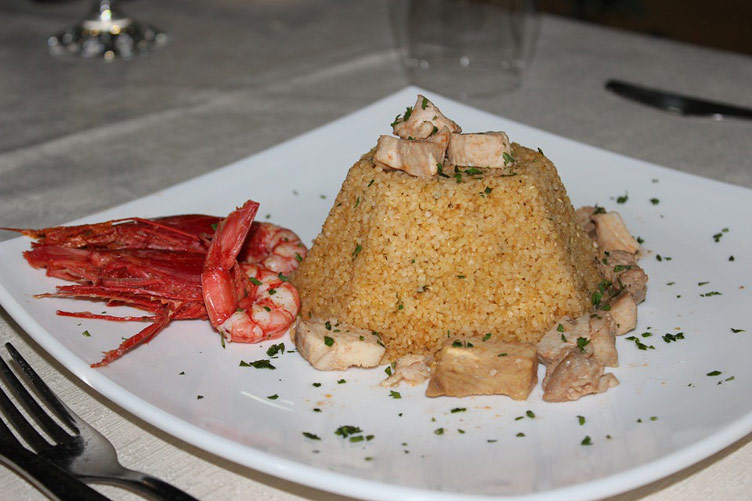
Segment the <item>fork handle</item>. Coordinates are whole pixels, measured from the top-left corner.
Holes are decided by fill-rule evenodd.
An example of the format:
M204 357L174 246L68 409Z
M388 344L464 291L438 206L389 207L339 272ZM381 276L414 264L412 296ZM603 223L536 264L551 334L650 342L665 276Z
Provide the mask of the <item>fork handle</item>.
M128 470L117 477L99 477L97 480L110 484L126 488L138 493L150 499L161 501L198 501L197 499L174 486L158 478L140 472Z
M8 466L51 499L55 500L66 501L73 499L85 501L109 501L109 499L95 490L89 487L79 480L28 450L20 447L3 448L0 454L0 461Z

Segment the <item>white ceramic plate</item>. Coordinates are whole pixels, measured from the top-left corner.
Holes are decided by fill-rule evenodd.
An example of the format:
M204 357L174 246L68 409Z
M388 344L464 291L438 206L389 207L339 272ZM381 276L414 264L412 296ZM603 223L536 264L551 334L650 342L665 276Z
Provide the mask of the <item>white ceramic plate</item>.
M105 368L93 370L88 366L140 325L56 317L55 309L105 309L80 301L32 298L60 283L27 266L21 256L29 241L17 239L0 243L0 301L21 326L53 356L97 391L147 421L188 442L246 466L302 484L356 497L378 499L460 499L523 496L530 498L585 499L614 494L670 474L715 452L752 431L752 403L747 396L752 377L752 324L749 319L752 242L752 191L684 174L580 144L437 97L439 107L468 131L504 130L517 142L541 150L556 163L575 206L595 203L621 212L631 231L642 238L649 254L641 263L650 277L648 299L639 309L639 325L634 334L655 349L641 350L623 337L617 340L621 366L613 371L622 384L604 394L562 404L543 403L539 387L525 403L502 397L426 399L423 388L399 388L399 400L377 384L384 376L382 369L326 373L314 370L296 353L286 353L271 361L276 370L239 367L240 362L267 359L268 342L261 345L229 345L224 349L207 321L174 322L153 341ZM389 122L413 102L418 89L408 88L342 119L212 173L86 219L90 221L129 216L152 216L200 212L222 215L251 197L261 203L259 217L292 228L309 244L319 230L349 166L374 145L379 134L389 133ZM355 443L334 434L341 425L358 426L374 439ZM668 344L661 336L683 332L685 338ZM280 339L291 349L288 337Z

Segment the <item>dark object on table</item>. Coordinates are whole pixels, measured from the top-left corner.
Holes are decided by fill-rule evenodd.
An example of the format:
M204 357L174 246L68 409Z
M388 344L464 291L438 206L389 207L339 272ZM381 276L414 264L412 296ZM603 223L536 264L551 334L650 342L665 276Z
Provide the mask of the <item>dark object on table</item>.
M713 101L705 100L661 90L641 86L617 80L608 80L605 85L607 89L623 97L652 107L686 116L706 116L719 120L732 117L752 119L752 109Z

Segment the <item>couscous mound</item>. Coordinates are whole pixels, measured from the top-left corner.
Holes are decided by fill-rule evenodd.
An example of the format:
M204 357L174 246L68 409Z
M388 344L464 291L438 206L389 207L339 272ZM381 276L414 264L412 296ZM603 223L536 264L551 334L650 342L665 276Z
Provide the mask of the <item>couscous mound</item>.
M514 143L508 165L503 168L445 168L434 177L415 177L401 171L385 169L373 163L373 150L361 158L349 172L320 233L303 263L291 278L300 295L302 318L331 318L379 333L386 347L385 360L393 360L408 353L425 354L437 352L448 337L492 334L506 341L536 342L562 315L576 316L591 309L591 297L602 278L596 267L596 249L592 240L583 232L554 165L542 154Z

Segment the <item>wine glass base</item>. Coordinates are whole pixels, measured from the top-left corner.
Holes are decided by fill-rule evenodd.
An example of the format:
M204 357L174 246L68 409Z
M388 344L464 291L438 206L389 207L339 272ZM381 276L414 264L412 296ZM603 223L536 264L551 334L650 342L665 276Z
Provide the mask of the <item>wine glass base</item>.
M50 37L48 41L48 49L53 56L111 60L116 58L129 59L137 55L147 55L154 49L163 45L167 42L167 35L151 25L126 17L105 20L97 19L86 20Z

